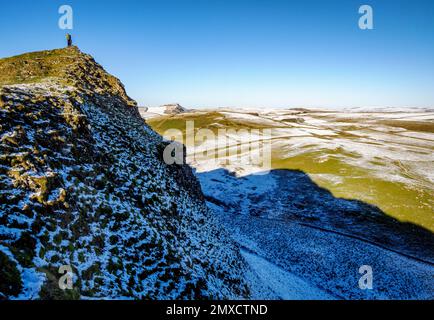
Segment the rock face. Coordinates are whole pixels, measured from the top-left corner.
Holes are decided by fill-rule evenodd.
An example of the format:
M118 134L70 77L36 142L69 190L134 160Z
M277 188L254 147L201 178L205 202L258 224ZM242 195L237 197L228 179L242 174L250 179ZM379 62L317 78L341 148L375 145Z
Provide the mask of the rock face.
M167 114L178 114L186 112L186 109L181 106L182 105L176 104L166 104L168 105L163 105L162 108L164 108L164 113Z
M188 166L169 166L164 163L160 154L164 146L162 138L147 126L140 116L135 102L128 97L121 82L109 74L89 56L73 48L40 52L0 60L0 190L0 299L18 299L134 298L167 299L212 298L248 298L249 290L243 279L244 266L237 248L219 227L205 205L200 187ZM73 274L73 290L59 290L59 266L71 266Z
M246 260L261 274L266 267L267 273L263 277L268 285L283 299L300 299L329 299L329 295L335 298L348 300L371 299L433 299L434 249L434 234L418 226L400 222L384 214L378 208L360 201L337 198L331 193L315 184L306 173L296 170L273 170L267 175L250 175L238 177L223 169L218 169L198 174L204 194L221 222L239 243ZM361 275L357 272L362 265L369 265L374 271L374 290L361 290L358 284ZM273 285L283 283L294 276L304 279L310 284L298 288L294 282L290 290ZM279 272L270 272L277 267Z

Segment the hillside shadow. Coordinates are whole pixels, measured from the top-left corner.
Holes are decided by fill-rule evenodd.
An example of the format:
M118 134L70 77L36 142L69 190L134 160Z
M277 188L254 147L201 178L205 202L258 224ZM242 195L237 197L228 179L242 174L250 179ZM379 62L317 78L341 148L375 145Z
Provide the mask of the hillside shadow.
M208 202L217 207L227 214L242 214L261 219L271 219L300 224L327 232L331 232L372 244L422 262L434 265L434 235L431 231L412 223L402 222L388 215L376 206L357 200L337 198L328 190L316 184L305 172L298 170L272 170L267 174L238 177L223 168L211 171L196 174L201 183L203 192Z

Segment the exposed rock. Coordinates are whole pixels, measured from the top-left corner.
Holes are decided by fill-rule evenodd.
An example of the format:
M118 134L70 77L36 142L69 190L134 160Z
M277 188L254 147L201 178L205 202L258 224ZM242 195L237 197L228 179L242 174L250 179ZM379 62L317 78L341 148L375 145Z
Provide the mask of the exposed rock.
M81 297L159 299L218 298L248 298L249 290L243 278L244 265L238 249L221 229L204 203L200 186L187 165L168 166L158 156L158 147L164 140L148 127L140 115L135 102L128 97L121 82L109 74L89 56L72 47L67 49L39 52L0 60L0 129L0 297L11 299L18 298L75 299ZM74 290L67 293L58 290L55 283L61 275L57 271L61 265L70 265L74 273Z
M165 109L164 113L167 114L178 114L186 112L187 110L180 105L178 104L166 104L161 107Z

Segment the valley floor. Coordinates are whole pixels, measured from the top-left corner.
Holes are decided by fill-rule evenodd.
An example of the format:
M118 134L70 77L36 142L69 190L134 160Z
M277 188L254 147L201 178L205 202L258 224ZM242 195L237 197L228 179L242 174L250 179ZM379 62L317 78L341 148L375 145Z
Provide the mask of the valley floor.
M249 275L253 297L259 299L433 299L434 295L434 224L433 172L434 130L432 123L434 112L427 111L377 112L341 112L298 110L254 111L215 110L191 112L182 115L158 117L147 121L161 134L173 127L183 130L187 120L194 120L197 128L272 128L271 142L273 152L272 171L258 175L260 169L232 163L221 165L198 158L190 152L187 159L195 169L209 206L239 246L245 260L251 268ZM373 290L359 289L359 268L366 265L373 268ZM251 141L252 137L227 136L232 143L227 148L240 148ZM212 144L203 144L195 151L213 148Z

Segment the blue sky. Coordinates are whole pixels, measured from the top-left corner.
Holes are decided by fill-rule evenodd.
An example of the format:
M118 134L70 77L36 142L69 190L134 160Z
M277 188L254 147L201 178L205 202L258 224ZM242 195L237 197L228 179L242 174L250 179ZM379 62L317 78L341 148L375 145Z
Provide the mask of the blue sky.
M64 46L64 30L58 29L58 7L63 4L70 4L74 10L74 22L73 39L82 51L89 53L110 72L121 79L130 95L142 105L153 106L176 101L187 107L237 106L242 107L401 107L405 106L434 107L434 0L380 0L376 1L332 0L285 0L209 0L101 1L95 0L71 1L63 0L19 1L0 2L0 56L5 57L27 52ZM364 4L372 5L374 12L374 30L359 30L358 25L358 8Z

